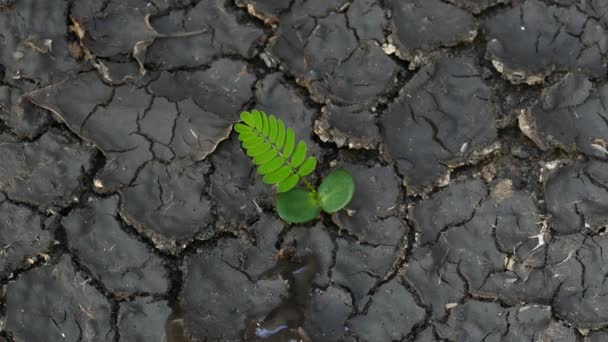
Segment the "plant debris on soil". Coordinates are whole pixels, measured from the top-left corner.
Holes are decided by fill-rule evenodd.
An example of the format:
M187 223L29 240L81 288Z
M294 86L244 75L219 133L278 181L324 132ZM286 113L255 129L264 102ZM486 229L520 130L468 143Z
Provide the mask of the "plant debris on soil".
M593 342L608 341L608 201L608 3L604 0L106 0L0 0L0 342L287 341L528 341ZM318 159L314 185L336 168L352 173L357 191L346 209L303 226L283 223L274 210L275 191L261 182L232 129L242 111L256 108L280 116Z

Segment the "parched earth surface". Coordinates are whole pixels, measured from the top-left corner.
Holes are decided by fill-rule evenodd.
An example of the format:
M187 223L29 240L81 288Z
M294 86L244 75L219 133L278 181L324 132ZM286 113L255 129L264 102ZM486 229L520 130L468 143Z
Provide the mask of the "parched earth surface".
M0 0L0 342L79 342L325 341L608 342L608 0ZM320 161L313 183L335 168L349 169L356 181L356 194L348 209L305 225L289 225L279 220L273 208L274 190L262 183L231 130L241 110L257 108L282 118Z

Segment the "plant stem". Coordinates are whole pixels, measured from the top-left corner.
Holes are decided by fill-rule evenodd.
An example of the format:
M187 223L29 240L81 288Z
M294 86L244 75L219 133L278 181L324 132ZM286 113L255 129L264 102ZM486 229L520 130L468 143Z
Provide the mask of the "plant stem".
M311 184L305 177L301 177L302 180L306 186L312 193L316 194L317 191L316 190Z

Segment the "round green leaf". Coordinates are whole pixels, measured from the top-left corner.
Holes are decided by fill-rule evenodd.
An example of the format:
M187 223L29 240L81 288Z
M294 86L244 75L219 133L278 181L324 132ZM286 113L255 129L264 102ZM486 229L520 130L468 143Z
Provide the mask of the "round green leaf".
M284 180L279 183L278 184L277 190L279 193L286 192L292 189L298 184L300 177L296 174L292 174Z
M309 157L300 167L298 171L298 174L303 177L308 175L312 173L316 167L317 163L317 159L314 157Z
M333 213L345 207L351 201L354 191L354 181L351 175L346 170L335 170L328 175L322 182L318 189L319 202L323 210L329 213Z
M316 218L320 214L321 209L316 202L312 193L302 188L295 188L287 192L279 193L277 197L277 201L276 205L279 216L284 220L291 223L302 223L310 221Z

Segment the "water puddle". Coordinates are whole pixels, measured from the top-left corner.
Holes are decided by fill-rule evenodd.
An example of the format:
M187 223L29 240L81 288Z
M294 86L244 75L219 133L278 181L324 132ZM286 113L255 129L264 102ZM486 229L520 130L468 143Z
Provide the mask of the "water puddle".
M165 340L167 342L191 342L185 335L185 324L184 313L182 308L178 308L173 310L171 314L168 318L165 324L166 337Z
M276 264L270 269L260 275L259 279L272 279L279 278L287 280L289 285L289 294L281 304L260 320L249 320L244 333L244 341L249 342L311 342L303 328L306 310L308 306L312 282L319 269L319 261L317 256L311 255L300 257L294 257L292 252L283 255L279 254ZM182 308L176 308L168 318L165 325L166 333L166 342L191 342L186 336L184 312Z
M312 282L319 269L319 259L313 255L307 255L298 259L288 255L279 258L274 266L259 277L263 279L271 279L279 277L288 281L290 290L289 295L279 306L274 309L263 319L250 322L245 331L245 341L250 342L260 341L269 342L309 342L310 340L303 328L305 314L308 304Z

